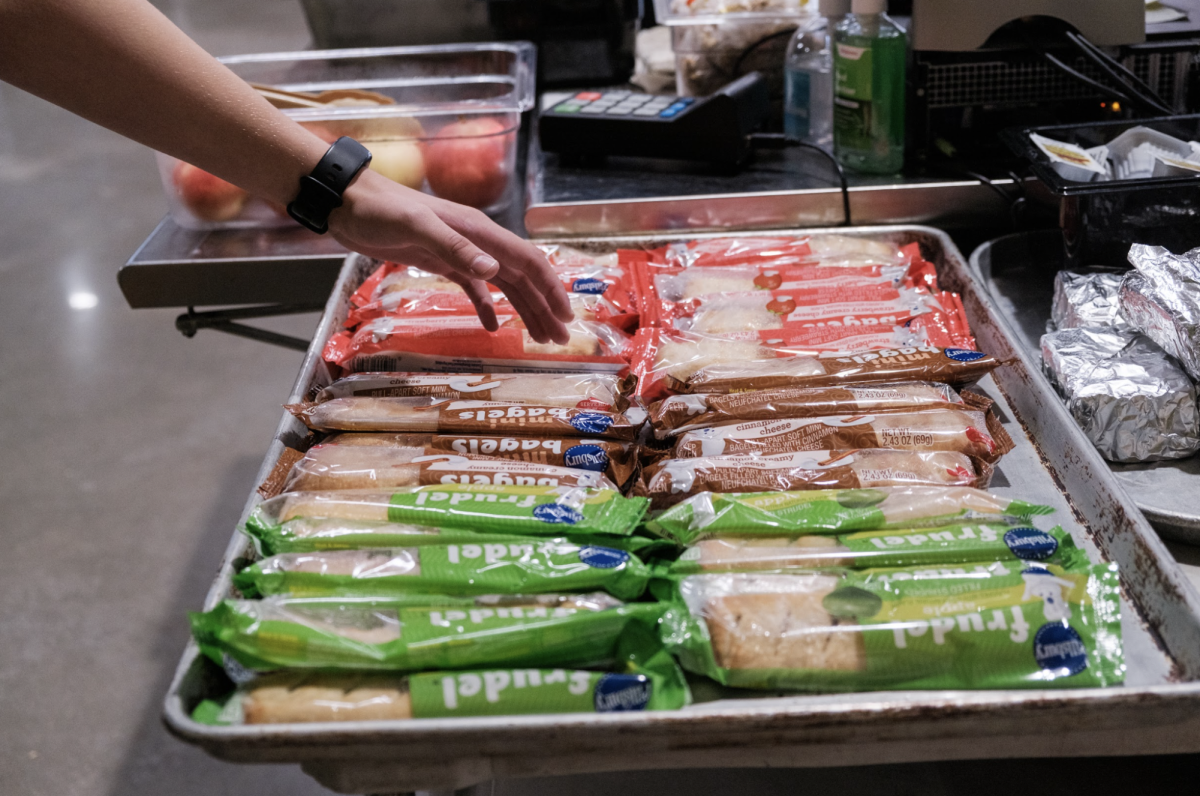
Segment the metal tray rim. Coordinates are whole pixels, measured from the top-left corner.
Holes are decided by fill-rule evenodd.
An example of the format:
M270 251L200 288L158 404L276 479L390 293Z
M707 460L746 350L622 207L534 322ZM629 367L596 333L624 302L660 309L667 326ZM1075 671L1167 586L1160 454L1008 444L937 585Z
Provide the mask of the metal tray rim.
M432 733L444 738L497 728L518 732L550 728L595 727L636 732L638 728L679 727L704 718L745 721L816 718L871 721L879 710L886 707L889 718L949 706L948 699L957 700L953 706L982 710L1034 704L1087 707L1142 704L1147 698L1200 699L1200 681L1105 689L1054 689L1048 690L879 692L874 699L837 702L838 695L801 695L730 702L694 706L682 711L611 716L565 715L439 719L416 722L373 722L256 727L211 727L193 722L183 709L180 685L200 653L194 642L188 642L165 699L163 720L175 735L208 746L233 741L287 737L301 742L301 749L312 750L318 740L349 739L369 733L371 744L384 738L408 739ZM339 290L334 291L292 391L291 401L301 397L316 368L322 367L320 344L331 330L338 308ZM855 235L917 233L938 239L946 254L959 257L958 267L973 279L960 252L944 231L918 225L856 227L840 231ZM1143 520L1140 530L1159 560L1168 564L1163 575L1182 592L1195 617L1200 617L1200 598L1173 565L1173 561ZM235 530L220 570L204 604L207 609L220 599L232 575L232 560L246 544L240 532ZM290 416L283 416L259 474L265 478L283 446L278 437L290 433ZM594 236L595 243L617 244L645 240L655 235ZM726 231L714 233L676 232L659 234L659 238L699 238L730 234ZM974 287L993 316L998 314L986 290L976 283ZM828 228L775 230L783 234L829 233ZM350 255L339 279L339 288L349 278L356 255ZM1118 492L1135 522L1139 516L1128 498ZM259 501L254 493L247 502L246 513ZM1065 431L1083 437L1072 422ZM902 703L898 697L902 694L915 696ZM1058 411L1069 420L1061 404Z

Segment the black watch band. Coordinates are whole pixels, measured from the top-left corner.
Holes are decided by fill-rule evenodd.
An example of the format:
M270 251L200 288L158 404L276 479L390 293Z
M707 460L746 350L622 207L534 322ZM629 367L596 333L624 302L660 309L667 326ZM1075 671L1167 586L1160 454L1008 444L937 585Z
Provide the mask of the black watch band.
M369 164L373 155L361 144L349 137L341 137L332 144L310 175L301 178L299 193L287 207L288 214L299 223L318 234L323 234L328 231L328 219L331 212L343 204L343 193L358 173Z

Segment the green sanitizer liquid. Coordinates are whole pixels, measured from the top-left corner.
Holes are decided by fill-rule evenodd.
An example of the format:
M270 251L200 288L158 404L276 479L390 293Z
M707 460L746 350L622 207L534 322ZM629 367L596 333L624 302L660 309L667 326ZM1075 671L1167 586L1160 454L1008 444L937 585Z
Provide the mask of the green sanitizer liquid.
M833 52L835 80L834 114L834 139L836 156L846 168L863 173L894 174L901 170L904 162L907 41L905 33L883 14L850 14L835 28Z

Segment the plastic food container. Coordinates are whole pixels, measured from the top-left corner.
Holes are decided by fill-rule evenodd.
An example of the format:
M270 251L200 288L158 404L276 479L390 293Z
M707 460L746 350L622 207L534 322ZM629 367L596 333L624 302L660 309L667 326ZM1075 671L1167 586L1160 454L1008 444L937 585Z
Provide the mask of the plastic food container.
M330 142L343 135L353 136L373 152L373 169L415 189L492 213L502 210L516 198L522 176L516 173L517 144L522 114L533 106L536 65L535 49L530 43L483 43L259 54L227 57L220 60L246 81L287 91L313 93L345 89L367 90L391 99L393 104L346 104L284 109L284 113ZM273 226L294 224L284 211L169 156L157 153L160 173L172 217L179 225L193 229Z
M783 89L783 68L788 42L803 18L786 16L769 19L729 19L716 24L693 24L672 26L672 44L676 61L677 92L684 96L706 96L752 71L758 71L766 78L772 101L782 101Z
M673 25L708 24L730 20L739 21L761 21L765 19L786 17L799 18L814 13L817 3L813 0L654 0L655 18L659 24Z

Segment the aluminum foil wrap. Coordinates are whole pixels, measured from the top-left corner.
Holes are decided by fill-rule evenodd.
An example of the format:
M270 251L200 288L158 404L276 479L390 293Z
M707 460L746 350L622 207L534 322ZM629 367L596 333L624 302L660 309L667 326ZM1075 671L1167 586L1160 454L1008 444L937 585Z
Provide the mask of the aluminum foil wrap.
M1149 339L1133 332L1099 328L1065 329L1044 335L1041 340L1044 364L1049 375L1066 398L1070 413L1104 458L1114 462L1140 462L1185 458L1200 450L1200 418L1195 387L1177 363Z
M1124 274L1112 272L1081 273L1070 271L1059 271L1055 278L1052 319L1057 330L1084 327L1109 327L1122 328L1127 326L1119 313L1118 297Z
M1127 274L1122 284L1119 298L1122 315L1133 329L1144 334L1181 362L1193 379L1200 380L1200 248L1183 255L1175 255L1161 247L1133 245L1127 257L1136 270Z

